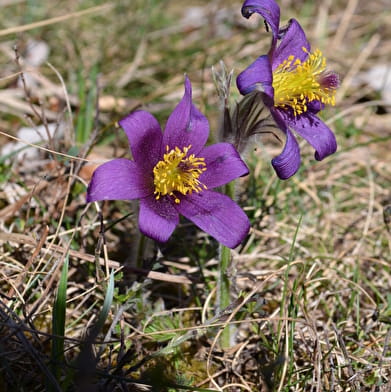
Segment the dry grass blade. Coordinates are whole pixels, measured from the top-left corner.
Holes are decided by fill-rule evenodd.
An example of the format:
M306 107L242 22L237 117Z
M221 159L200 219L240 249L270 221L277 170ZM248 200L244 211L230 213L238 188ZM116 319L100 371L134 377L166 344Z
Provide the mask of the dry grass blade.
M82 17L83 16L97 13L106 12L113 7L113 3L108 3L77 12L71 13L57 17L52 18L32 23L22 26L18 26L11 28L0 30L0 37L4 36L23 32L38 28L47 26L69 20Z
M281 1L281 26L292 17L300 21L313 48L320 47L327 58L327 67L339 74L342 82L337 94L337 105L321 112L322 119L337 136L338 152L321 161L314 160L314 150L300 139L302 165L295 177L281 182L274 173L269 161L282 152L285 134L275 132L276 126L266 106L254 105L262 100L258 93L241 99L234 78L258 57L269 52L271 35L258 17L242 18L238 2L225 0L91 2L87 0L65 2L0 0L0 62L0 287L0 389L41 391L52 384L54 390L163 390L288 392L355 391L389 392L391 383L391 298L389 290L391 278L391 162L389 153L391 108L387 73L380 78L379 69L389 69L391 44L391 8L388 0L307 2ZM151 111L162 127L182 95L184 73L192 80L194 105L210 120L211 139L224 135L243 150L251 174L239 180L235 197L249 218L252 230L242 245L232 252L232 263L226 274L231 288L229 306L220 314L215 310L219 252L217 242L183 218L166 244L156 243L140 236L138 224L139 205L136 201L120 200L86 204L86 190L96 166L115 158L131 158L127 139L117 122L133 110ZM62 283L62 328L53 327L59 282ZM60 368L51 367L50 341L57 340L62 355ZM235 330L229 349L223 349L218 342L223 328ZM21 135L21 128L40 129L45 134L39 143ZM40 46L47 49L46 59L36 66ZM70 260L66 278L61 273L66 258ZM19 146L15 151L3 150L9 144ZM50 124L58 128L52 135L47 129ZM225 107L224 121L218 108ZM222 59L226 65L216 71Z

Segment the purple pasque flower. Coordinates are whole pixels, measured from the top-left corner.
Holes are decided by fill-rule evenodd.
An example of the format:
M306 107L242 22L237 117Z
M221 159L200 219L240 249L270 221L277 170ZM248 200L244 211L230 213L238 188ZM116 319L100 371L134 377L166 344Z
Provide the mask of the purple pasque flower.
M168 119L164 134L156 119L147 111L136 111L130 114L119 122L128 137L133 159L115 159L103 164L96 169L87 190L87 202L103 200L125 200L140 199L139 228L142 233L160 242L166 242L178 224L180 213L225 246L234 248L244 239L250 228L249 220L240 207L230 197L212 190L248 173L248 169L233 145L224 142L205 147L209 133L208 119L193 105L191 83L186 76L185 83L185 94Z
M335 93L339 83L339 77L334 73L326 70L326 61L320 50L311 51L309 43L301 26L295 19L291 19L286 27L280 28L280 9L274 0L246 0L242 7L242 13L247 19L254 13L260 14L272 31L272 43L268 54L260 56L251 65L238 75L237 84L239 90L243 96L255 90L262 91L264 103L268 106L277 124L286 135L286 140L283 152L272 160L272 164L278 176L282 179L286 179L295 174L300 165L300 149L292 130L305 139L315 150L315 159L320 160L335 152L337 148L335 136L329 128L317 117L317 113L324 108L325 104L335 105Z

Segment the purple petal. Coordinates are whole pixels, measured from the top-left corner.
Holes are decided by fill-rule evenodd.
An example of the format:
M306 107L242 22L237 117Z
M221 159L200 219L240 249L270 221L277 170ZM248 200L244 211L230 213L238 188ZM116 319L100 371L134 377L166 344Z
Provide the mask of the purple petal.
M192 146L189 153L197 154L204 146L208 138L209 132L209 126L207 118L192 104L192 88L189 80L186 76L185 83L185 94L168 119L165 129L163 139L162 152L165 152L166 146L168 145L170 149L177 147L181 149L190 145Z
M294 136L291 131L286 127L284 131L286 134L286 140L284 148L281 154L276 157L272 159L272 164L277 174L280 179L287 179L296 173L300 166L301 160L300 155L300 151L299 146Z
M183 215L194 223L200 228L212 236L222 244L233 249L241 243L248 233L250 226L249 220L246 215L238 205L231 199L227 196L213 191L204 191L200 193L194 193L182 198L180 203L175 205L175 208Z
M153 115L145 111L135 111L119 121L120 126L123 128L128 138L133 157L136 163L146 171L151 171L161 157L161 146L163 135L159 124Z
M94 172L92 178L87 190L87 202L103 200L131 200L146 196L153 193L153 182L152 178L145 177L143 170L134 162L123 158L113 160L100 165Z
M315 114L324 109L325 106L326 105L318 100L314 100L307 103L307 108L309 113Z
M249 171L246 165L233 145L229 143L218 143L205 148L199 153L199 157L204 157L207 170L200 176L199 180L210 189L223 185L233 180L238 177L248 174Z
M321 160L335 152L337 148L337 145L335 137L333 133L318 117L311 113L307 112L296 119L297 120L289 125L302 137L316 150L314 159Z
M140 200L139 223L139 229L143 234L160 242L166 242L169 238L177 225L179 221L179 214L173 206L173 204L169 197L163 197L158 200L152 195Z
M256 59L252 64L239 74L236 81L238 89L242 95L246 95L255 89L262 91L266 94L272 98L274 97L274 90L272 86L272 82L273 80L271 66L268 56L264 55Z
M278 5L275 1L271 0L246 0L243 5L241 12L244 17L248 18L254 13L260 14L271 28L273 36L273 42L272 47L273 47L277 39L279 32L280 13L280 9Z
M310 51L310 45L302 28L298 22L294 19L291 19L287 27L279 31L281 35L281 40L279 44L275 50L273 55L272 66L273 71L280 64L290 56L293 55L294 57L303 61L307 58ZM303 50L304 47L307 51L307 52Z

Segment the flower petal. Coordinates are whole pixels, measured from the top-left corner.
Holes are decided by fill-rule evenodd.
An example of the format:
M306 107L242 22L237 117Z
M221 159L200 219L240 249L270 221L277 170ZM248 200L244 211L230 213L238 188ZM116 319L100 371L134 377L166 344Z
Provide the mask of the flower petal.
M145 111L134 111L118 122L122 128L123 128L128 138L133 157L133 158L138 165L147 171L151 171L160 158L161 146L163 135L159 124L153 115Z
M194 223L200 228L212 236L222 244L233 249L241 243L248 233L250 226L249 220L246 215L238 205L231 199L227 196L213 191L204 191L200 193L194 193L182 198L180 203L175 205L175 208L183 215Z
M300 166L301 160L300 155L300 151L299 146L294 136L291 131L286 127L284 131L286 134L286 140L284 148L281 154L276 157L272 159L272 164L277 174L280 179L287 179L296 173Z
M186 76L185 83L185 92L182 99L168 118L163 137L162 153L164 153L167 144L171 150L177 147L182 148L191 145L192 147L189 152L196 154L203 148L208 138L209 132L209 124L207 119L192 103L192 89L190 81Z
M336 139L333 133L318 117L311 113L307 112L296 119L297 120L289 125L302 137L316 150L314 159L321 160L334 153L337 149Z
M272 86L272 82L273 80L271 66L269 58L266 54L256 59L254 62L238 75L236 82L239 90L242 95L245 95L256 89L263 92L273 99L274 95L274 90Z
M92 178L87 190L87 202L103 200L130 200L140 198L153 193L152 180L145 177L143 170L134 162L127 159L122 158L113 160L100 165L94 172Z
M163 197L158 200L152 195L140 200L139 223L139 229L143 234L160 242L166 242L169 238L177 225L179 221L179 214L173 206L172 201L167 197Z
M205 157L206 171L200 176L199 180L209 189L211 189L225 184L233 180L238 177L248 174L249 171L246 165L233 145L229 143L218 143L205 148L199 153L199 157Z
M323 103L318 100L314 100L307 103L307 109L309 113L315 114L324 109L325 105L324 103Z
M272 68L273 70L291 55L300 60L303 61L307 58L310 51L310 45L303 30L301 26L295 19L291 19L288 24L286 28L280 30L281 40L274 52L272 62Z
M279 32L280 13L280 9L277 3L273 0L246 0L243 5L241 12L244 17L248 18L254 13L258 13L264 18L266 22L271 28L273 36L273 42L272 47L273 47L277 39Z

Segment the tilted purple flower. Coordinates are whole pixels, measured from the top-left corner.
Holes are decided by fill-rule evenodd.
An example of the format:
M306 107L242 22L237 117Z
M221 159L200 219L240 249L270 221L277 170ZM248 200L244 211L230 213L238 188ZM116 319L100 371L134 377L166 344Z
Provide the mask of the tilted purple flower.
M260 14L272 31L272 43L269 53L258 58L237 77L237 85L240 92L245 95L255 90L263 92L264 103L268 106L277 124L286 135L286 140L284 148L281 154L272 160L272 164L278 176L282 179L287 179L297 172L300 165L300 149L292 130L305 139L315 150L315 159L321 160L336 151L337 145L335 137L331 130L317 117L317 113L324 108L325 104L335 105L335 92L339 84L339 77L334 73L326 70L326 61L320 50L311 51L309 43L301 26L295 19L291 19L286 27L280 28L280 10L275 0L246 0L242 7L242 15L248 18L254 13Z
M234 248L244 239L250 228L249 220L240 207L231 198L212 190L248 173L248 169L233 145L224 142L205 147L209 133L208 119L192 104L192 91L190 81L186 78L184 96L170 116L163 133L157 120L147 111L136 111L130 114L119 122L127 135L134 160L116 159L103 164L96 169L87 190L87 202L103 200L123 200L140 199L139 228L142 233L160 242L167 241L178 223L180 213L225 246Z

